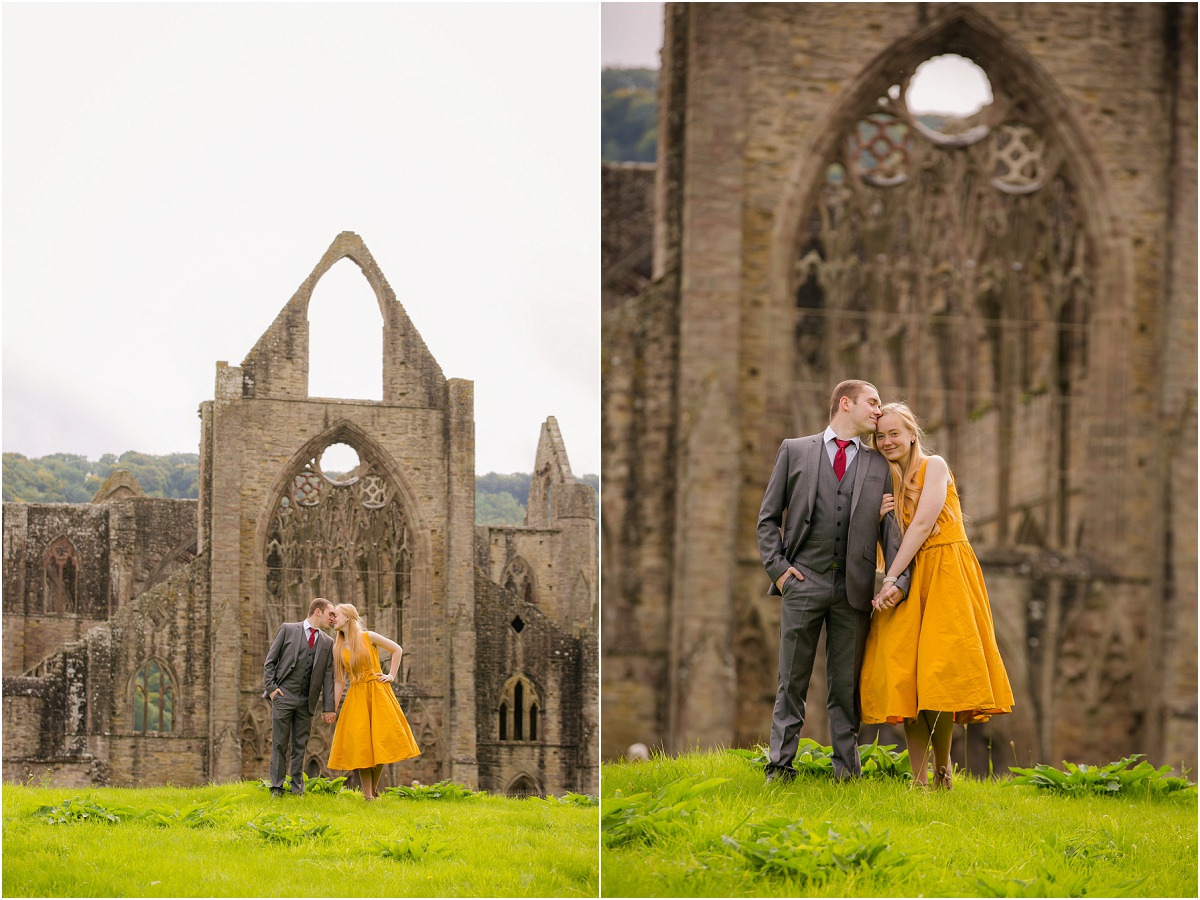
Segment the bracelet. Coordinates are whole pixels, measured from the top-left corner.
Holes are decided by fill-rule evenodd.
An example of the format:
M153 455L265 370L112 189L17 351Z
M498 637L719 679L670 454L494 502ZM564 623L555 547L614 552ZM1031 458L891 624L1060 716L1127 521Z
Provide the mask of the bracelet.
M893 584L892 585L896 584L897 578L898 577L888 576L883 579L883 585Z

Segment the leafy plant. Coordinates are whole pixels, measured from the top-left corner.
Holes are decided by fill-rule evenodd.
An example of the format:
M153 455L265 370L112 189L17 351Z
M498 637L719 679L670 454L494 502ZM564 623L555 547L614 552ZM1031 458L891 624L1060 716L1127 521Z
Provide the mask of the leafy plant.
M100 822L108 824L118 824L125 820L136 816L135 810L129 807L119 805L107 807L100 804L90 797L72 797L56 805L41 806L36 812L40 819L48 824L70 824L84 822Z
M1163 796L1179 792L1195 793L1198 786L1184 777L1169 776L1172 767L1165 765L1157 769L1144 760L1134 767L1133 762L1143 758L1141 753L1101 766L1091 766L1064 761L1062 771L1048 765L1039 764L1031 768L1010 767L1018 776L1005 783L1011 786L1030 786L1066 794L1087 793L1117 795L1141 794Z
M822 884L834 872L850 873L863 868L890 869L895 874L900 875L923 857L909 856L890 848L887 831L879 835L872 835L869 825L858 823L844 833L837 831L830 822L823 822L810 832L800 823L779 816L760 823L748 825L751 840L740 840L728 835L722 835L722 842L739 853L752 868L765 875L793 877Z
M992 877L977 875L969 879L982 897L1031 898L1066 897L1076 898L1084 896L1088 891L1091 875L1086 872L1068 872L1065 876L1056 874L1039 864L1038 873L1034 878L1022 879L1007 877Z
M427 859L447 857L452 849L452 842L434 835L404 835L399 838L385 841L376 838L374 842L382 857L399 861L421 862Z
M726 778L711 778L702 780L698 776L681 778L664 786L654 794L647 792L604 799L601 803L601 831L604 844L610 847L633 841L651 842L661 835L686 829L703 795L730 780Z
M530 799L534 799L550 804L557 804L587 806L599 806L599 798L592 795L581 794L573 792L568 792L560 797L552 795L545 797L533 797Z
M877 736L872 744L859 747L863 777L911 778L912 774L907 751L896 753L894 744L879 746ZM833 749L809 738L800 738L793 764L799 774L831 775L833 771ZM736 756L759 768L764 768L769 761L768 748L762 745L757 745L752 749L733 748L725 750L728 754Z
M206 827L224 824L232 807L235 803L244 798L245 794L219 796L205 802L194 803L177 810L170 807L151 807L139 814L138 819L164 827L180 824L191 828Z
M315 819L310 820L303 817L279 814L274 816L262 815L247 823L247 827L264 840L278 843L291 844L310 839L331 836L330 823Z
M307 773L303 773L304 793L323 794L340 794L343 790L343 785L347 779L344 775L333 779L320 776L310 778Z
M902 779L912 779L912 771L907 749L897 753L893 744L879 746L877 736L871 745L859 747L863 777L880 777Z
M482 797L487 795L487 791L476 791L447 780L431 785L414 784L410 786L399 785L386 789L383 794L403 797L408 799L421 800L459 800L474 797Z

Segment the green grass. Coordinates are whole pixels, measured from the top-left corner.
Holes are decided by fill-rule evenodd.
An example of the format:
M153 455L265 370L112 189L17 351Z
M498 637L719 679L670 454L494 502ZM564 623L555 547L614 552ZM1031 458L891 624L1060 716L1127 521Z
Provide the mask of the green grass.
M889 896L1134 896L1197 897L1197 806L1195 789L1164 795L1141 789L1133 795L1064 795L1001 781L971 779L957 773L952 793L915 790L907 777L875 777L844 784L821 774L802 775L790 784L764 784L762 770L747 757L716 751L604 766L602 774L604 836L601 863L603 896Z
M598 811L595 806L479 795L463 799L414 801L390 794L368 804L358 792L272 799L260 785L249 783L196 788L64 789L5 784L3 790L3 896L244 896L248 897L495 896L597 896ZM97 821L96 807L113 811L120 822Z

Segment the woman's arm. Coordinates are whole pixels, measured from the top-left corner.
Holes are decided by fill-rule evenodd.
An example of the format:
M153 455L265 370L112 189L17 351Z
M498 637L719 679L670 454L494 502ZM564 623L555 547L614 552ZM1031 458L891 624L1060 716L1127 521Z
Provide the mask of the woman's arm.
M912 521L906 530L900 547L892 561L886 576L895 579L905 570L936 525L937 518L945 504L949 480L948 466L941 457L933 456L927 460L923 486Z
M379 681L395 682L399 671L403 650L397 643L383 636L373 632L367 632L369 638L375 645L388 650L391 654L390 672L386 675L380 674Z

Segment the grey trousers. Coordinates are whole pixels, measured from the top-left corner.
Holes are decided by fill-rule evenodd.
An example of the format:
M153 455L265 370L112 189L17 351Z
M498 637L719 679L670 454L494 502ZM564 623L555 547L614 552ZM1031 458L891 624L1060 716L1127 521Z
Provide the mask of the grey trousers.
M806 698L821 629L826 628L826 666L828 685L828 706L835 778L846 778L862 774L857 744L860 716L858 696L860 672L871 615L851 607L846 599L844 573L839 570L817 573L804 569L805 581L789 578L783 587L777 699L773 711L767 772L780 769L792 774L801 729L805 720Z
M303 767L305 759L305 751L310 735L313 716L309 709L307 696L296 698L286 695L272 701L272 752L270 764L270 777L272 790L283 790L285 774L291 774L291 791L298 794L303 792Z

